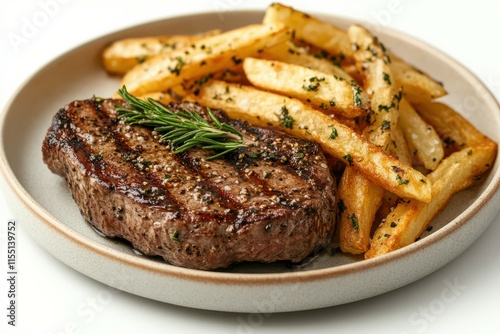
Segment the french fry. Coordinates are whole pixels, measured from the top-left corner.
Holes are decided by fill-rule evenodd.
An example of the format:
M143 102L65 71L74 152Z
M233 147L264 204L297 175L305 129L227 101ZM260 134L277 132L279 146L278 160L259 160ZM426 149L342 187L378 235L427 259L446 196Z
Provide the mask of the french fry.
M167 54L177 49L184 48L194 42L203 38L220 34L220 30L216 29L199 35L177 35L149 37L129 38L116 41L106 48L102 55L102 60L104 68L108 73L117 74L124 74L137 65L152 57L162 54Z
M275 60L291 64L293 64L309 68L321 72L342 78L350 82L355 79L340 67L335 65L330 61L324 58L315 56L310 54L305 50L297 46L289 40L287 42L275 45L275 46L265 49L258 55L258 57L269 60Z
M365 29L359 26L351 26L348 30L348 35L352 43L357 46L353 55L357 66L364 76L364 86L366 91L371 92L372 96L369 124L363 132L366 138L387 152L397 148L393 135L397 129L397 135L401 134L397 125L399 98L395 94L391 80L391 73L388 64L388 59L385 51L374 37ZM347 166L341 178L338 189L339 196L345 211L339 218L339 244L342 251L357 254L366 253L370 244L370 235L373 222L384 195L384 189L370 181L356 169ZM399 145L407 145L403 140Z
M427 170L434 170L444 156L444 150L440 139L433 127L425 122L407 101L403 98L400 104L400 120L401 128L404 134L410 150L415 157L420 161Z
M425 202L430 201L430 185L424 175L384 152L379 148L371 144L353 130L298 100L269 92L265 92L249 86L243 86L214 80L208 82L201 87L198 96L188 96L186 100L196 101L205 106L223 109L230 117L242 119L256 126L277 126L283 131L298 137L314 141L320 144L326 152L344 161L349 165L356 167L364 176L382 187L403 197L416 198Z
M349 82L342 78L297 65L268 60L252 58L246 58L243 63L243 67L248 80L254 85L261 88L299 99L310 104L315 108L329 114L333 113L338 114L344 117L353 118L365 114L369 106L369 99L356 82Z
M339 218L338 222L339 230L339 244L341 251L353 254L360 254L364 253L369 249L371 229L377 211L382 202L384 193L384 189L368 179L356 169L350 166L346 166L338 186L338 200Z
M267 8L263 22L267 24L276 24L281 23L293 29L295 37L301 39L334 55L339 55L346 58L352 58L353 52L349 38L344 30L322 21L289 7L275 3ZM394 77L394 79L397 84L396 88L403 87L403 94L407 97L410 102L418 102L420 98L426 101L446 95L447 93L440 83L436 81L421 71L416 69L388 51L388 55L391 60L391 67Z
M488 140L485 135L478 130L468 121L462 116L450 107L445 104L438 102L421 102L414 105L421 117L428 123L432 125L438 133L446 146L455 146L459 148L466 146L472 146L479 145L485 141Z
M278 3L273 3L267 8L263 22L265 24L283 24L293 29L295 38L304 40L325 50L333 54L338 55L342 54L347 57L352 57L352 51L351 44L347 35L344 30L319 20L309 15Z
M371 258L391 252L414 242L426 229L431 221L445 206L454 194L464 189L474 183L475 179L487 170L495 159L496 146L493 142L488 141L479 146L466 148L454 153L442 161L435 170L427 176L432 184L432 200L428 203L405 199L400 201L392 213L388 215L383 225L376 230L369 249L365 254L365 258Z
M407 142L403 133L402 126L398 126L392 129L391 134L392 141L388 148L388 152L399 159L399 160L408 165L412 165L412 160L410 154L409 148Z
M138 65L126 74L120 86L126 86L130 94L141 95L151 92L164 91L186 80L207 75L211 73L223 70L233 65L238 65L243 58L257 54L259 50L285 41L291 37L288 28L281 26L255 24L236 29L197 41L187 48L176 50L166 55L160 55Z
M351 25L348 30L348 35L352 43L357 46L353 56L356 62L356 65L364 75L363 85L365 90L371 96L371 113L367 117L369 125L364 132L369 141L387 151L391 142L391 132L397 125L399 114L399 103L402 97L400 94L396 94L394 89L391 71L388 64L389 62L388 57L380 43L363 27L356 25Z
M391 53L391 67L396 82L399 87L402 87L404 95L410 102L415 103L432 100L443 96L447 94L447 92L441 83L433 79L425 73L406 63Z

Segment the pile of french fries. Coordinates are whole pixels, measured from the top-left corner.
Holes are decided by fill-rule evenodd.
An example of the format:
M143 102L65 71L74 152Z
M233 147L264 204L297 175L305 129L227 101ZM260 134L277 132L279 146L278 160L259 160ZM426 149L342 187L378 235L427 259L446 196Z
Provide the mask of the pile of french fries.
M120 86L126 86L129 92L142 98L153 98L164 104L174 101L192 101L208 107L223 109L230 117L244 120L256 126L272 127L295 136L319 143L332 162L332 172L338 175L339 182L336 196L338 217L338 241L342 251L371 258L399 249L417 240L454 194L473 184L493 164L498 146L450 107L434 100L447 94L442 84L397 57L366 29L356 24L344 30L289 7L275 3L267 8L263 22L225 32L215 30L196 36L169 36L127 39L116 42L103 52L104 68L111 73L124 75Z

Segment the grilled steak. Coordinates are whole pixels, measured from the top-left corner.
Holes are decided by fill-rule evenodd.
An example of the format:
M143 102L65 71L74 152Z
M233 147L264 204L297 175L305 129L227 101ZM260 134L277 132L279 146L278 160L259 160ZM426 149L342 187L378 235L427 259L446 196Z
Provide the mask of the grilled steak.
M131 242L135 248L147 255L159 255L172 265L206 270L225 267L241 261L273 262L279 260L301 261L317 247L329 243L334 230L334 196L335 184L327 166L325 158L318 145L273 130L253 127L244 122L229 119L223 111L212 111L220 120L229 123L243 133L245 146L218 159L205 161L213 152L196 148L176 155L171 153L168 146L159 142L159 135L147 128L127 125L117 119L116 104L126 104L120 100L92 100L74 101L56 113L43 144L43 158L51 171L64 177L84 218L107 236L123 238ZM171 110L193 109L207 118L206 109L195 103L169 104Z

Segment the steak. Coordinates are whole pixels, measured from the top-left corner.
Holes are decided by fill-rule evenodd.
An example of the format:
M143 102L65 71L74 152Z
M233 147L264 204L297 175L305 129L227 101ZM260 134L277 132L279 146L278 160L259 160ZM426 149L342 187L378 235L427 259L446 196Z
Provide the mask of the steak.
M128 106L124 101L110 99L89 99L70 103L56 113L43 143L43 159L52 172L64 177L83 217L106 236L126 239L143 254L162 256L169 264L190 268L207 270L226 267L234 263L245 261L273 262L280 260L301 261L318 247L326 245L331 241L335 223L334 201L335 183L328 168L325 156L317 144L290 136L275 130L253 127L242 121L229 119L223 111L212 110L216 117L242 131L244 146L218 159L206 160L215 152L196 148L177 154L171 152L169 146L159 140L160 135L148 128L126 124L117 118L116 105ZM168 107L175 112L183 109L194 110L208 120L206 108L194 103L171 103Z

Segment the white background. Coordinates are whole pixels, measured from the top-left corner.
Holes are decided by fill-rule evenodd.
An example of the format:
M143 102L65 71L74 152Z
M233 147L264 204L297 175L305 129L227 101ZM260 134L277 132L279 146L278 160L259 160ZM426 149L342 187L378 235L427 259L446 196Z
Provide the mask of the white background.
M211 312L178 307L151 301L114 290L82 275L58 261L42 249L26 234L21 225L18 229L18 325L15 329L6 325L7 286L4 278L5 272L0 275L0 333L256 333L490 333L500 333L500 247L500 215L493 223L483 236L461 256L440 270L413 284L378 297L346 305L318 310L268 316ZM269 4L265 1L224 0L196 1L134 1L62 0L47 22L22 44L15 47L8 39L9 34L22 34L22 27L42 11L45 4L56 0L31 1L2 1L0 5L0 106L4 106L8 99L25 79L51 59L79 44L105 33L138 23L183 13L251 8L264 8ZM455 1L418 0L336 1L309 1L286 1L301 10L323 12L347 16L400 30L425 41L463 63L482 79L496 96L500 97L499 35L500 29L500 4L497 0ZM7 220L13 217L0 196L0 235L2 242L0 262L5 261L5 237ZM450 285L456 285L451 295Z

